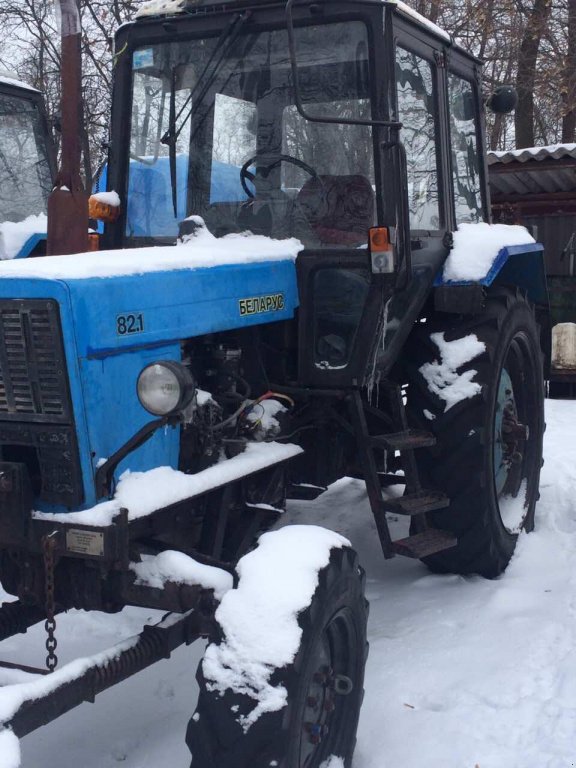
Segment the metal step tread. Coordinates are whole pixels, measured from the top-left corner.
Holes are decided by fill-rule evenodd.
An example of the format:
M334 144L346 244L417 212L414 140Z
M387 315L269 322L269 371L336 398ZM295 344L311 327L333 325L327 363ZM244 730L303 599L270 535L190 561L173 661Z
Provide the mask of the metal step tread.
M450 499L444 494L438 491L424 490L416 493L409 493L397 498L387 498L383 499L385 511L397 514L412 516L444 508L449 505Z
M453 534L437 529L429 529L425 531L396 541L392 543L393 550L396 554L418 559L432 555L452 548L457 545L457 539Z
M374 447L379 447L391 450L413 450L419 448L435 446L436 442L435 436L430 431L409 429L399 432L370 436L370 444Z

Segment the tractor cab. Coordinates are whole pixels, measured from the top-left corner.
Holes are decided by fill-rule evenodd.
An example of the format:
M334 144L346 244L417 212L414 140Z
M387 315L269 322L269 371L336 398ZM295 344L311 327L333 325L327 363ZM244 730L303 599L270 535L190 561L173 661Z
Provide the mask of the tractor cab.
M276 238L297 238L305 247L298 259L300 301L298 378L311 385L332 386L373 383L390 366L418 314L449 248L449 234L458 222L485 220L487 206L477 60L454 45L448 35L400 3L354 2L278 4L238 2L227 6L191 3L169 17L150 2L135 22L119 29L108 187L117 190L124 202L122 217L106 231L108 248L174 243L181 221L192 215L200 216L215 236L248 232Z
M0 259L20 258L45 251L47 198L52 186L54 170L52 144L47 125L42 97L40 92L13 78L0 75Z

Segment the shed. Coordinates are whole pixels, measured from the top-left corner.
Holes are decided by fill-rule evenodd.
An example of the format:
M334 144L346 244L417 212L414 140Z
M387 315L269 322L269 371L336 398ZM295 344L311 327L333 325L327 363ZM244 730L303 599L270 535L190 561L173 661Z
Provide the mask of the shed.
M494 221L505 223L520 223L530 228L535 238L544 244L544 249L550 296L553 326L560 323L576 323L576 144L559 144L555 145L488 153L489 178ZM571 377L576 380L576 370ZM556 376L553 370L552 379Z

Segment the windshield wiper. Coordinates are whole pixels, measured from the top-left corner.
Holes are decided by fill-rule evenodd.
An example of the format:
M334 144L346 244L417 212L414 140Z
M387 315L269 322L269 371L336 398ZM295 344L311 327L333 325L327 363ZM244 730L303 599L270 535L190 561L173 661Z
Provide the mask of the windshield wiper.
M169 160L172 197L175 218L177 218L177 172L176 155L177 141L181 133L192 114L196 102L200 103L213 83L221 65L230 49L236 40L242 28L253 12L248 10L243 13L232 18L221 34L210 56L195 85L180 109L176 114L176 75L179 65L174 66L172 70L169 112L169 125L167 130L160 141L169 148ZM188 111L182 120L181 116L190 104Z

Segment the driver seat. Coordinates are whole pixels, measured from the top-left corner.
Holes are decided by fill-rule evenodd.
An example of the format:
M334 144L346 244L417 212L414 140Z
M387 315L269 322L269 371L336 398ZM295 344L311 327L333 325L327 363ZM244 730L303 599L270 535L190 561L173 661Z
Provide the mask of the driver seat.
M367 243L369 229L374 223L374 215L375 195L370 182L364 175L320 175L306 181L296 196L296 202L304 212L310 226L322 244L330 244L355 247Z

